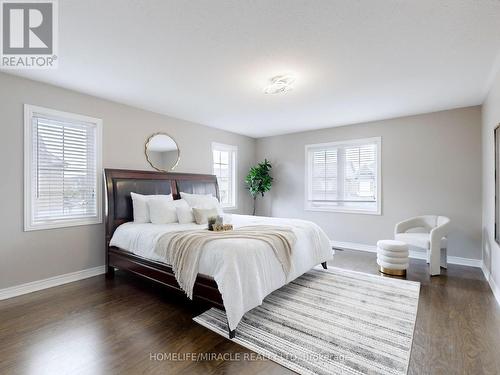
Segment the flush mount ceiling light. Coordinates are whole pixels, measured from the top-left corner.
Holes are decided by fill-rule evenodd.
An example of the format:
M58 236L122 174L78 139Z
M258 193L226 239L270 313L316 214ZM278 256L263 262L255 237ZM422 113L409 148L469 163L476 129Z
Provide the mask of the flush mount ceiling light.
M264 94L278 94L285 93L292 90L293 88L292 86L296 79L293 75L287 74L289 75L281 75L275 76L270 79L270 84L264 88Z

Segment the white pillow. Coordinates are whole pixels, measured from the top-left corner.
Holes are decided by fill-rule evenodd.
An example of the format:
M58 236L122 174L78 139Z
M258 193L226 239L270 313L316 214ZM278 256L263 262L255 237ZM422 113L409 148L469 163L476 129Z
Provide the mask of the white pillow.
M173 199L172 194L166 195L144 195L131 192L132 201L133 205L133 214L134 222L139 223L149 223L150 221L149 206L148 208L147 202L149 199L156 198L162 199L166 201L172 201Z
M189 207L186 201L181 199L177 200L167 201L163 199L151 198L153 199L149 199L147 203L149 207L150 219L153 224L167 224L179 222L178 221L176 209L178 207L190 208Z
M218 212L216 208L204 209L197 208L193 208L192 210L195 220L197 224L204 224L208 223L209 218L217 216Z
M176 207L176 211L179 224L185 224L195 222L193 211L191 207L187 206L188 207Z
M186 200L191 208L195 208L208 209L213 208L217 209L218 214L221 215L223 214L223 211L219 201L214 197L210 194L205 195L180 192L181 198Z

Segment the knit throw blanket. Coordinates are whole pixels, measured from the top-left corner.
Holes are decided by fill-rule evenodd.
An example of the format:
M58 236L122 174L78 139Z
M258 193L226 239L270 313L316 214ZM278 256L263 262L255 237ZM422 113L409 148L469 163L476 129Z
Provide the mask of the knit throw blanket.
M165 263L170 264L179 285L185 292L190 299L192 299L194 285L198 273L200 257L203 249L206 244L213 241L232 239L246 239L263 241L269 245L280 263L287 279L290 272L292 263L291 258L293 247L296 241L296 237L291 229L284 227L265 225L257 225L253 226L245 226L234 230L219 232L204 230L193 230L170 232L161 236L156 245L154 252L164 259Z

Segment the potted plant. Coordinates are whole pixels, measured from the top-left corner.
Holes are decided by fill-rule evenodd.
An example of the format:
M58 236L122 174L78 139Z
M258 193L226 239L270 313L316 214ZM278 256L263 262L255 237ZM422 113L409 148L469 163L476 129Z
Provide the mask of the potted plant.
M264 198L264 193L268 192L271 188L273 179L270 173L272 167L269 161L268 162L266 158L263 162L259 163L255 166L250 168L249 172L245 179L246 184L249 191L254 200L253 207L253 215L255 215L256 207L256 199L259 194Z

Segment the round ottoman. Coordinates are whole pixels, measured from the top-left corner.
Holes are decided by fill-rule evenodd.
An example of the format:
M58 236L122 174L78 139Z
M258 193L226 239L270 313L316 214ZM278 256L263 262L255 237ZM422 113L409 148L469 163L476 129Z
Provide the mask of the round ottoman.
M377 263L379 266L379 271L385 274L391 275L402 276L406 275L406 270L409 265L409 257L408 245L402 241L390 240L381 240L377 242Z

